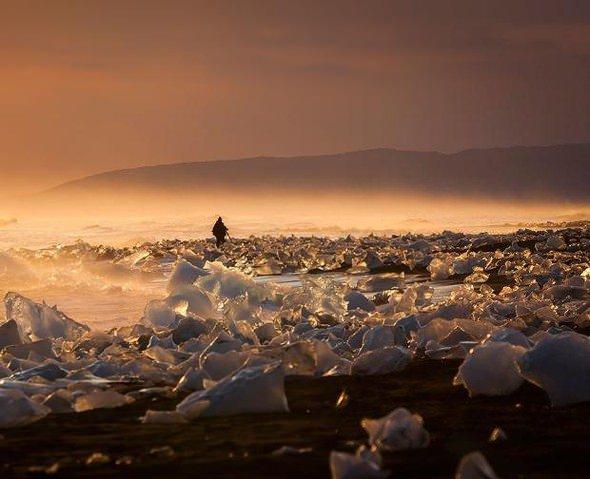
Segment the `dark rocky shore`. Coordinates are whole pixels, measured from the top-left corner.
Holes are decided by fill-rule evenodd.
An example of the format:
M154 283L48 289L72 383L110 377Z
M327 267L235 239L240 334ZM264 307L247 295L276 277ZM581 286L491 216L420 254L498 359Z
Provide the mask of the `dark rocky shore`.
M469 398L465 389L451 384L460 361L416 360L403 372L381 376L349 376L320 378L290 377L285 381L291 414L248 415L220 418L202 418L185 425L141 425L137 419L148 409L172 409L179 400L163 398L140 400L131 405L115 410L102 409L78 414L52 415L30 426L5 431L0 446L3 477L80 477L259 478L329 478L328 455L331 450L352 451L367 439L359 421L365 417L381 417L400 405L422 415L432 440L429 448L384 454L384 468L392 472L393 477L451 477L461 457L472 451L481 450L500 477L588 477L590 462L587 443L590 436L590 403L563 408L551 408L545 392L527 382L512 396ZM508 440L491 443L487 438L496 426L505 431ZM344 390L350 398L344 407L336 407L337 400ZM283 446L301 449L300 453L276 453Z

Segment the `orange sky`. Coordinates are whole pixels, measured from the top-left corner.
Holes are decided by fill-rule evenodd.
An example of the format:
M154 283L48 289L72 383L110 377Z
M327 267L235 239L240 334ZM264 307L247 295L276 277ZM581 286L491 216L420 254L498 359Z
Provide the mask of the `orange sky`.
M29 191L87 174L129 166L247 156L315 154L382 146L416 149L457 150L474 146L559 143L590 140L590 2L581 1L462 1L458 2L370 1L245 1L5 0L0 17L0 161L3 194Z

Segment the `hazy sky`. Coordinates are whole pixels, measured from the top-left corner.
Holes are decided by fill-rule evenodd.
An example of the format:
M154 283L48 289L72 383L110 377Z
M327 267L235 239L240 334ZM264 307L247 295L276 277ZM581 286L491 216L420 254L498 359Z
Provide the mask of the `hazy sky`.
M393 1L253 1L0 0L0 162L3 192L28 190L82 175L126 166L247 156L313 154L383 146L416 149L460 150L465 147L590 141L590 2L545 0L517 1Z

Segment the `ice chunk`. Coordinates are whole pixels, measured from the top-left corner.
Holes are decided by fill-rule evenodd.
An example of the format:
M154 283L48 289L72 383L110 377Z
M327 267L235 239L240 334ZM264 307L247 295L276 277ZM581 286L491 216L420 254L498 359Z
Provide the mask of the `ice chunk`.
M353 361L351 371L353 375L357 374L362 375L372 375L385 374L400 371L408 365L412 357L410 352L404 348L394 347L385 347L387 348L378 349L361 354Z
M10 345L17 345L22 343L17 323L13 320L9 320L0 326L0 349Z
M74 411L72 404L73 401L71 392L65 389L60 389L47 396L43 402L43 405L49 407L53 413L59 414L68 413L73 413Z
M487 337L485 341L504 342L517 346L523 347L528 350L532 345L531 341L521 332L512 328L503 328L493 332Z
M406 346L406 341L405 333L402 328L397 328L394 326L378 325L371 328L364 334L360 354L385 347L394 346Z
M45 304L36 303L16 293L7 293L4 299L6 311L6 318L9 320L14 320L18 326L21 338L29 338L33 341L46 338L63 338L73 340L77 339L90 329L88 326L79 323L69 318L55 307L51 308Z
M389 472L381 470L381 459L377 452L369 451L362 445L355 454L332 451L330 454L330 467L332 479L382 479L389 476Z
M49 362L14 374L8 379L12 379L22 381L26 381L36 376L41 377L49 381L54 381L57 379L64 378L68 373L60 367L56 362Z
M284 390L284 372L280 363L241 369L233 376L224 378L209 389L193 393L183 400L177 407L178 412L189 419L201 416L224 416L248 413L288 412L288 405Z
M481 452L473 452L464 456L459 463L458 468L455 474L455 479L497 479L497 476Z
M121 394L113 390L97 390L77 397L74 404L74 408L76 412L81 412L95 409L106 408L115 408L126 405L134 401L132 398Z
M188 423L187 419L176 411L165 411L147 410L144 416L140 418L141 422L144 424L177 424Z
M166 301L157 300L153 300L148 302L145 308L142 320L144 324L157 330L170 328L176 319L176 313L169 305Z
M462 363L454 380L454 385L463 384L471 396L481 395L494 396L511 394L519 388L523 381L517 366L517 360L526 352L524 348L501 342L488 342L474 348Z
M203 381L206 379L211 379L208 375L204 370L191 367L185 373L179 381L174 391L187 392L192 392L202 390L204 389Z
M554 406L559 406L586 401L590 401L590 338L574 332L567 332L555 335L549 335L543 339L519 359L518 366L523 377L545 390Z
M30 399L21 391L17 389L0 389L0 428L8 428L26 425L41 419L50 413L51 409Z
M507 435L506 434L501 428L497 427L491 432L489 439L490 442L494 442L503 441L507 439Z
M378 419L363 419L361 423L362 427L368 432L370 444L374 445L381 449L393 451L424 448L428 446L430 441L429 433L424 429L422 416L410 413L406 408L401 407L396 409L386 416Z
M370 312L375 311L376 307L374 303L368 298L363 294L357 291L350 291L345 295L345 299L347 303L347 309L349 310L360 309L364 311Z
M447 279L452 273L453 260L451 256L446 257L437 257L432 260L428 266L428 270L431 274L431 278L434 280L440 280Z
M386 275L377 275L369 276L368 278L359 280L356 287L363 292L376 292L389 290L395 288L403 288L405 284L405 277L395 274L388 274Z
M209 272L199 267L195 266L184 259L180 259L177 263L170 277L167 286L168 293L173 293L178 289L187 286L191 286L199 277L206 276Z
M215 381L219 380L236 371L243 365L247 358L245 354L234 351L227 351L229 352L221 353L211 352L202 357L201 364L202 368L209 377Z

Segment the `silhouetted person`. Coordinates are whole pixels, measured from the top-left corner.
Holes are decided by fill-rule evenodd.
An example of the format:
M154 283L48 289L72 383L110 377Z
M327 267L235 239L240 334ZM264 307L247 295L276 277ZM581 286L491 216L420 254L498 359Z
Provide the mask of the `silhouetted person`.
M228 229L223 222L222 218L219 217L213 227L212 232L216 239L216 245L218 248L226 241L226 237Z

